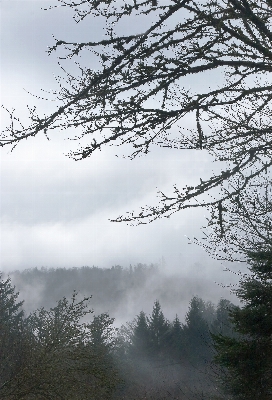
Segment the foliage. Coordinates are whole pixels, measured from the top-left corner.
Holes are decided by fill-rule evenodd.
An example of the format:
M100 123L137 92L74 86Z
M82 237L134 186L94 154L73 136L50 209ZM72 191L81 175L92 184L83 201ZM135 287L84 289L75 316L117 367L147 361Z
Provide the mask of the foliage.
M70 400L95 398L100 399L109 399L119 381L116 369L110 355L109 343L103 343L105 352L101 353L101 346L98 346L98 337L96 327L100 322L100 336L109 339L110 324L114 322L105 315L97 317L89 325L82 320L92 311L89 307L89 298L77 300L75 292L70 302L65 297L58 302L57 306L48 310L42 308L34 312L25 319L21 310L22 302L16 302L17 296L9 280L1 281L1 357L0 361L1 375L1 384L0 388L1 398L6 398L10 400L25 399L65 399Z
M156 300L154 304L151 316L149 320L150 343L153 353L160 355L165 349L165 343L167 339L167 334L169 330L169 322L165 318L158 300Z
M168 350L170 354L170 357L174 359L179 359L183 354L184 356L184 342L185 344L184 335L184 330L179 319L177 315L176 316L174 320L170 325L168 335Z
M116 366L115 354L116 352L116 328L114 328L114 318L111 318L108 313L103 313L97 316L94 316L93 321L89 324L87 324L89 338L85 348L88 352L88 362L92 377L95 379L98 389L96 392L95 396L101 396L101 399L109 397L110 399L116 388L121 382L119 372Z
M142 357L151 359L155 359L161 356L166 348L167 344L170 325L166 319L161 309L161 306L158 300L156 300L153 306L152 313L149 318L142 310L135 320L133 326L131 326L130 335L130 350L131 354L137 357Z
M3 280L1 274L0 279L0 394L3 399L8 397L15 392L18 378L19 371L24 367L27 355L28 346L26 346L25 333L24 316L22 308L23 302L18 300L19 293L15 293L15 288L11 284L10 278Z
M142 310L135 320L120 329L118 335L120 335L124 350L119 360L124 381L123 389L119 394L121 398L135 399L149 398L174 398L181 399L185 398L192 399L223 399L224 395L220 393L214 372L215 368L211 361L214 354L209 330L217 318L214 306L209 302L204 302L201 298L194 297L190 303L189 310L186 315L186 322L182 325L177 315L172 322L166 321L158 299L154 303L152 313L149 317ZM228 313L221 315L221 322L227 326ZM222 304L217 308L222 309Z
M235 306L228 300L224 299L220 299L216 309L216 317L212 323L210 328L211 332L211 333L219 335L219 334L230 337L236 336L235 335L234 327L229 318L229 314L233 308Z
M150 351L151 351L150 347L151 343L151 336L148 322L149 322L146 315L142 310L137 317L130 337L131 345L130 353L139 354L143 356L150 356Z
M0 397L8 400L56 399L129 399L154 398L159 399L171 397L183 399L184 395L191 399L202 398L206 392L208 398L217 393L215 389L210 387L208 376L203 375L200 357L197 362L199 370L189 365L193 355L187 353L196 346L200 353L205 346L202 339L211 323L211 312L214 308L209 302L205 302L199 298L193 298L186 319L186 324L181 324L177 316L171 323L165 318L158 299L155 301L151 315L147 317L143 311L130 323L118 330L114 327L114 319L107 313L95 316L90 320L89 298L78 299L75 292L70 301L64 298L58 302L56 306L48 310L40 308L25 318L22 308L22 302L17 301L18 294L8 279L1 281L1 320L1 355L0 360L1 376ZM198 319L193 317L199 310L206 311L202 314L206 322L201 325ZM194 336L191 332L197 332L199 336Z
M238 307L233 307L230 311L230 318L235 330L240 335L232 338L227 336L219 335L214 337L217 354L216 358L218 363L227 369L227 373L225 379L225 383L230 392L234 394L237 399L244 399L253 398L257 400L261 400L271 399L272 393L272 389L271 385L272 379L271 371L272 347L271 343L272 325L272 311L271 307L272 301L272 252L271 247L253 249L247 253L250 267L251 275L245 276L241 279L239 287L236 291L237 295L244 304L242 308Z
M30 109L30 124L24 126L15 116L13 111L9 111L11 123L1 134L1 145L16 145L22 140L40 133L47 135L51 130L80 131L72 138L81 141L81 147L69 155L77 160L89 157L93 152L110 145L132 145L131 158L148 153L153 145L170 148L206 151L222 165L221 172L212 174L208 180L201 179L199 184L179 189L175 186L172 196L161 193L161 206L144 207L137 215L133 213L118 217L116 221L149 222L162 216L168 216L184 208L210 205L216 214L222 235L224 216L229 207L229 202L239 194L243 194L246 187L262 180L265 172L271 169L271 91L270 76L272 55L271 50L271 35L272 6L270 1L238 0L191 1L187 0L117 2L113 0L93 1L80 0L75 1L58 0L60 6L70 7L75 12L74 18L77 23L87 18L101 17L105 19L105 37L99 41L74 42L56 39L54 45L49 48L49 54L62 48L62 59L79 59L82 52L89 51L101 62L98 70L78 63L78 76L66 72L67 82L59 78L60 90L54 97L61 103L52 114L41 116L35 109ZM120 34L120 29L132 18L137 31ZM84 144L84 136L90 137L88 144ZM187 124L194 119L194 127ZM222 188L220 195L216 189Z
M192 362L198 364L204 364L210 362L212 358L212 345L211 341L210 330L211 322L215 319L215 315L214 308L210 303L206 303L201 299L197 297L193 297L190 302L190 306L185 318L186 323L183 327L184 333L184 339L186 344L186 348L187 358Z

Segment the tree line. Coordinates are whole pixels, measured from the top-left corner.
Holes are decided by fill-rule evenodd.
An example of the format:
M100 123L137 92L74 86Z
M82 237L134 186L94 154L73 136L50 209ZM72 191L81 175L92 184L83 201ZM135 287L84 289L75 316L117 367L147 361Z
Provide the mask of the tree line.
M271 281L272 251L248 252L248 262L251 273L242 277L236 294L244 302L241 308L222 298L216 306L197 297L191 299L183 324L177 315L173 321L168 321L165 317L159 301L155 300L151 316L142 311L134 319L117 329L108 313L91 316L90 298L78 299L75 292L70 300L63 298L51 309L40 308L25 316L23 309L23 302L18 300L18 295L9 278L0 280L0 322L1 326L0 337L1 359L0 390L1 398L12 399L120 399L168 398L185 399L244 399L253 398L258 400L271 399L271 354L272 350L271 339L272 326L271 311Z
M27 312L43 306L47 308L53 307L56 301L63 297L69 297L74 289L79 292L80 296L92 296L92 306L96 313L100 314L106 311L113 317L124 322L131 319L142 309L150 311L155 298L161 299L166 315L173 317L175 312L184 314L188 302L193 295L197 293L200 297L204 297L206 288L214 288L212 301L216 301L224 292L220 287L215 288L212 282L201 274L195 278L189 273L177 271L170 274L165 272L163 268L153 264L147 265L138 262L135 266L123 267L117 264L109 268L101 268L94 266L85 266L77 268L35 268L9 272L14 285L20 293L20 298L25 300L24 307ZM185 263L184 268L189 269Z

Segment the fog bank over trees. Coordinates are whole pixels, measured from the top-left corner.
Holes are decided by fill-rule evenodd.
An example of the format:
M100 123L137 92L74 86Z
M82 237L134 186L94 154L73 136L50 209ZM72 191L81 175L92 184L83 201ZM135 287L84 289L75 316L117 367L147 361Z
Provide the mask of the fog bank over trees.
M79 296L92 296L92 306L97 314L107 312L115 319L115 323L119 325L131 319L142 310L151 312L154 300L158 300L162 306L166 317L173 320L177 312L183 321L190 299L194 296L199 296L205 300L209 300L216 303L223 297L235 302L235 297L230 294L230 288L221 286L220 276L211 278L204 267L199 264L195 264L188 268L191 272L186 274L182 273L167 274L164 267L153 264L148 265L140 264L126 268L116 265L110 268L89 267L85 266L78 268L35 268L22 271L14 271L10 273L11 280L20 293L20 298L24 299L24 308L28 313L42 306L47 308L54 307L61 296L69 297L74 290L79 292ZM226 280L233 283L237 282L237 275L226 272Z
M0 397L12 400L23 400L51 398L55 399L76 400L90 399L101 400L175 399L180 400L231 400L224 393L218 378L219 370L213 361L214 353L212 334L226 334L230 337L235 337L232 325L228 318L228 313L234 306L228 299L221 299L216 305L197 296L192 297L186 306L186 312L180 316L185 322L181 322L177 312L174 319L169 319L165 316L163 308L158 300L153 301L153 307L149 314L145 310L138 313L118 328L115 325L115 320L108 312L98 313L91 297L79 297L76 293L58 300L54 307L42 306L27 314L16 287L12 286L10 278L3 280L0 275L0 294L1 306L0 321L2 329L0 337L1 353L1 368ZM140 271L152 274L157 267L139 265L135 268L123 271L133 276ZM102 272L114 275L116 268ZM28 276L35 271L27 271ZM43 273L51 274L44 269ZM135 277L134 282L138 284Z

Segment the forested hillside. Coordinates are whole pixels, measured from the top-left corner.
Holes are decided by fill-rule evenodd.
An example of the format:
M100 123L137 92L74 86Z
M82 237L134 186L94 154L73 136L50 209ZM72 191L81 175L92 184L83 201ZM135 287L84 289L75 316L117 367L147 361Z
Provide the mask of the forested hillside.
M187 271L194 270L194 274L188 273L187 275L178 273L166 274L156 265L139 264L125 268L118 266L114 266L110 268L86 267L68 269L64 268L41 268L27 269L23 271L17 271L10 273L12 282L20 292L20 298L25 301L24 306L26 313L42 306L49 308L55 306L57 301L64 296L69 297L74 290L79 292L79 297L86 296L92 296L92 306L97 314L107 312L114 318L119 326L131 319L141 310L151 311L155 299L159 300L167 317L173 320L176 312L183 318L191 298L196 295L215 302L221 297L227 297L229 292L216 285L210 277L205 275L205 269L199 265L192 266ZM210 297L206 296L208 292Z
M1 398L30 400L47 398L72 400L79 399L113 399L151 399L190 399L209 400L230 399L223 392L218 378L220 370L213 362L215 353L211 334L223 334L232 337L236 336L227 314L234 306L227 300L221 299L216 306L195 296L190 301L185 315L177 315L171 320L167 319L159 301L155 299L151 314L139 310L135 318L116 329L114 319L106 312L100 314L92 310L94 304L91 298L79 299L75 293L66 298L60 299L54 307L49 309L42 307L26 315L23 310L23 304L18 299L18 294L9 279L1 279L1 309L0 320L2 328L1 341L1 371L0 394ZM146 269L146 273L151 273L152 267Z
M186 311L182 313L174 304L171 311L176 314L173 318L167 317L159 299L155 297L150 312L144 308L139 309L133 316L121 325L109 312L99 312L91 297L78 296L75 291L60 299L51 308L46 305L29 312L24 312L24 305L10 278L0 280L0 348L1 352L0 375L0 397L12 400L52 399L79 400L89 399L102 400L174 399L181 400L248 400L254 392L254 400L271 400L271 250L248 251L248 263L251 274L242 274L238 289L233 290L243 303L242 308L222 298L215 304L195 295L187 303ZM127 270L117 267L107 270L90 268L66 271L74 277L73 285L82 271L92 274L101 274L106 283L105 290L96 279L96 294L102 292L101 300L106 299L125 301L125 294L136 287L144 286L145 281L154 289L151 283L152 276L160 273L155 266L139 266ZM53 289L59 286L52 278L58 276L64 277L64 270L39 270L35 269L13 274L25 278L25 284L31 290L39 287L38 283L45 277L44 288L52 282ZM122 282L126 282L119 297L114 295ZM42 293L49 298L54 291ZM68 281L64 289L69 290Z

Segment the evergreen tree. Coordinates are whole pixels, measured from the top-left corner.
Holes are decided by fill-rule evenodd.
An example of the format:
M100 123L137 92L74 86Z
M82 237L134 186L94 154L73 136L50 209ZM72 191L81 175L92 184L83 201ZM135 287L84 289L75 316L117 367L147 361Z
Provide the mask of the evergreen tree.
M156 300L153 307L152 314L149 321L149 328L151 340L151 344L152 352L157 355L162 352L166 345L167 339L167 335L169 328L169 322L165 318L161 309L160 302Z
M231 323L229 315L230 311L234 308L234 304L232 304L229 300L225 299L220 299L220 300L217 306L216 313L216 317L214 321L212 322L211 327L211 332L214 334L219 334L230 337L235 336L234 328L232 323Z
M142 310L139 315L136 318L136 322L131 339L131 353L135 355L145 356L145 357L149 355L150 353L150 333L148 325L148 320L145 313Z
M94 316L93 321L86 326L89 330L89 339L85 346L88 361L87 364L90 374L91 382L95 384L98 388L97 393L94 395L102 399L107 398L111 398L111 395L117 385L120 381L114 358L116 339L116 329L113 325L115 319L110 317L108 313L103 313L97 316Z
M190 306L185 318L186 323L183 328L185 339L187 358L192 362L197 364L201 363L205 363L211 360L211 355L212 351L211 344L210 327L208 321L210 322L214 318L213 309L209 302L207 308L205 303L202 299L194 296L190 302ZM208 320L207 322L206 317Z
M272 248L265 248L247 252L251 275L245 276L241 279L239 287L236 291L237 296L241 299L244 304L242 308L237 306L232 308L230 312L230 318L235 330L240 336L235 338L221 335L213 336L215 341L215 347L217 351L216 361L228 370L224 382L228 390L239 400L249 399L260 400L272 400L272 344L271 340L272 330Z
M181 323L177 315L176 316L174 320L170 326L168 337L168 341L167 344L168 350L172 358L179 359L180 359L184 352L184 338L183 329L181 325Z
M22 309L23 301L18 301L19 293L15 293L15 288L11 284L10 278L3 280L0 274L0 396L3 398L13 392L16 385L17 376L23 365L25 365L25 359L27 356L27 349L24 320L23 318L24 314Z
M90 342L93 348L109 348L113 347L114 343L114 336L115 330L113 326L114 318L111 318L108 313L103 313L97 316L94 316L93 321L87 326L90 331Z

